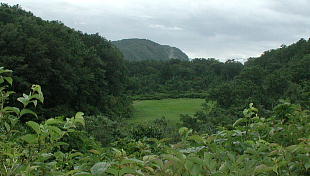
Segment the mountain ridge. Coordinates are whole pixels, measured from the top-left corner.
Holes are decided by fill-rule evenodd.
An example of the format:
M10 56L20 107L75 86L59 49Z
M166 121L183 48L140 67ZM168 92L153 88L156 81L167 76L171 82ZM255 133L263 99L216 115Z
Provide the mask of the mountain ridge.
M176 47L174 47L167 45L162 45L148 39L130 38L132 39L124 39L116 41L112 41L113 44L123 53L124 57L124 59L131 61L152 60L167 60L174 59L185 60L189 60L189 58L183 51Z

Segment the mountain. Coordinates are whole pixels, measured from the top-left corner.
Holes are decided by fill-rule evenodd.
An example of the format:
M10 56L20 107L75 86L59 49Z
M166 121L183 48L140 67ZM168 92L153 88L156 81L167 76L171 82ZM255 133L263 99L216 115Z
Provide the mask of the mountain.
M188 56L183 52L180 49L166 45L161 45L150 40L144 39L122 39L124 40L115 41L111 42L123 53L125 59L128 60L134 61L145 60L169 60L173 58L174 59L185 60L189 60Z

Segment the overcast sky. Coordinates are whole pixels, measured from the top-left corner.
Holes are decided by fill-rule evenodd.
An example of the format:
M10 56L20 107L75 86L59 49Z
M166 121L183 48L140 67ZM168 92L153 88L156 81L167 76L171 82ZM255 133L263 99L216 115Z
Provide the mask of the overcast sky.
M182 50L192 58L199 57L209 58L212 57L222 60L237 58L245 58L259 56L263 51L278 47L282 44L288 45L302 38L308 39L310 36L310 0L0 0L2 2L13 4L20 4L24 9L32 11L35 15L47 20L58 20L69 26L87 33L99 33L109 40L118 40L128 38L143 38L152 40L161 44L166 44L180 48Z

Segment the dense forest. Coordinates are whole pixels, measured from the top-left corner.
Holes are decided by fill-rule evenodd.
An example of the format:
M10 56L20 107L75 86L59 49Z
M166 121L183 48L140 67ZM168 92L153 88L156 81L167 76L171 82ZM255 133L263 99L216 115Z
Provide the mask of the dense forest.
M197 59L199 58L188 61L183 61L175 59L167 61L149 61L127 62L129 81L128 93L132 95L139 95L143 99L142 95L171 94L177 94L179 95L187 93L205 92L211 88L223 82L230 81L242 71L243 65L239 62L233 60L229 60L223 63L215 59Z
M63 115L64 112L69 115L79 110L89 114L94 114L102 113L108 115L119 114L117 115L128 116L130 103L123 94L126 83L126 71L120 51L114 47L111 43L97 34L85 34L67 27L59 21L44 21L29 12L25 12L17 6L9 7L6 5L2 5L0 11L0 65L8 69L14 70L13 76L16 81L13 90L19 95L33 84L40 84L45 93L46 101L42 108L42 113L46 115Z
M245 63L229 60L222 62L213 58L208 59L200 58L189 60L172 59L168 60L150 60L132 61L124 60L122 52L110 41L97 34L87 34L68 27L58 21L45 21L20 7L1 4L0 9L0 166L0 176L27 175L78 175L83 176L100 175L145 175L190 176L215 175L219 176L250 175L310 175L310 169L310 48L310 40L301 39L293 44L264 52L260 57L248 59ZM132 101L146 99L184 98L204 98L205 102L200 110L194 115L183 114L178 125L170 126L168 120L159 116L157 120L146 123L131 123L126 120L132 118Z

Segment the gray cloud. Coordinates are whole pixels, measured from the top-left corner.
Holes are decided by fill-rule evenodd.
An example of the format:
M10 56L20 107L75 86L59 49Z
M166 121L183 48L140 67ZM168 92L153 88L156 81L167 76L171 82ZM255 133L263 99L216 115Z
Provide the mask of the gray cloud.
M144 0L53 0L46 1L33 0L0 0L10 4L20 4L24 9L32 11L36 15L49 20L59 20L69 26L82 31L92 33L98 32L103 36L110 40L117 40L125 38L145 38L153 40L162 44L166 44L178 47L184 51L191 57L214 57L222 60L234 58L247 58L253 56L259 56L263 51L278 47L282 44L290 44L302 38L308 38L310 35L310 0L229 0L158 0L154 1Z

